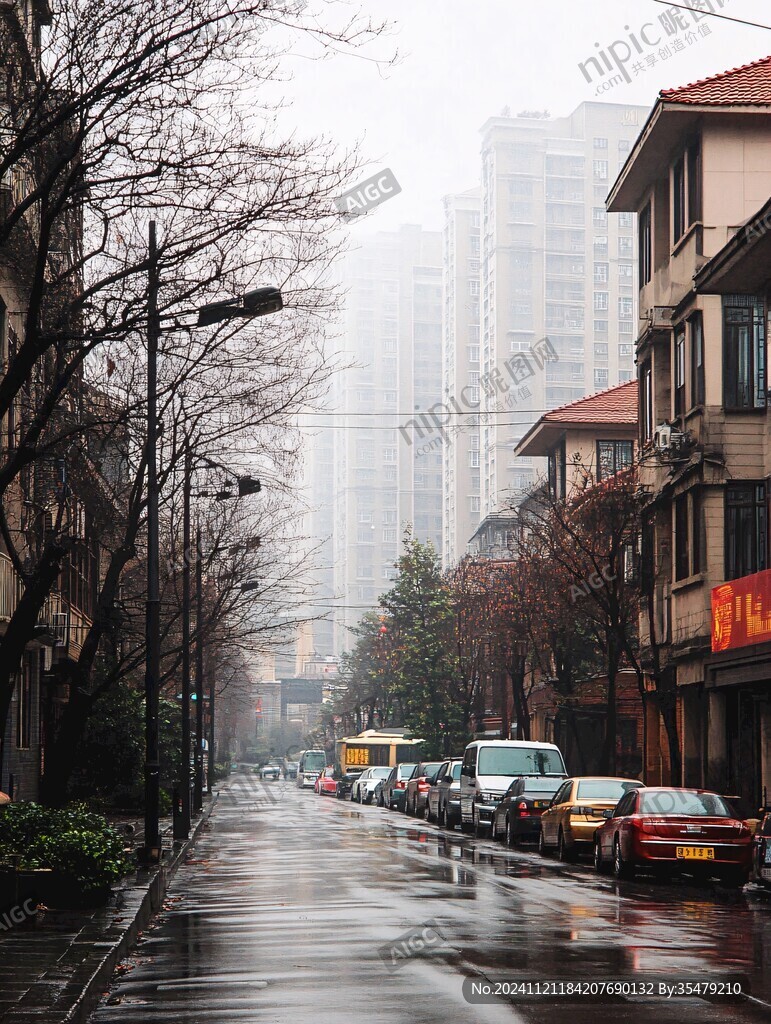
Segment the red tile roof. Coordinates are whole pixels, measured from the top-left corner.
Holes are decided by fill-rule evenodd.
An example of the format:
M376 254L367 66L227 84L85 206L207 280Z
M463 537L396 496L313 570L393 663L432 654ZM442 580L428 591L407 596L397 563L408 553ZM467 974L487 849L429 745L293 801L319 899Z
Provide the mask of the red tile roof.
M720 106L771 106L771 55L753 62L695 82L682 87L660 91L660 101L679 104L698 104Z
M636 424L638 419L638 384L635 379L607 390L587 397L557 408L545 414L542 418L542 422L603 424Z

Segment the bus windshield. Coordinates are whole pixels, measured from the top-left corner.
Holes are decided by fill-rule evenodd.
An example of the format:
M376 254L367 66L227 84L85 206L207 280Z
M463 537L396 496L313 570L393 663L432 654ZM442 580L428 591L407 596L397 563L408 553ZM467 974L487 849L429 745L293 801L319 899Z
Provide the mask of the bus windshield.
M309 751L305 753L303 760L303 771L321 770L326 767L326 755L324 751Z
M478 765L477 770L479 775L510 776L529 775L549 775L564 774L565 770L564 764L558 750L518 747L491 747L479 748Z

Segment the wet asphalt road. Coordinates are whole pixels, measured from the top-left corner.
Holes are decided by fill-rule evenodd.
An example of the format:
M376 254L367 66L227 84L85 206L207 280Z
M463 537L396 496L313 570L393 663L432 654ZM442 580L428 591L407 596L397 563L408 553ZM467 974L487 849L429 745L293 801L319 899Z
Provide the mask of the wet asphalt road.
M322 1024L365 1020L374 1024L522 1021L555 1024L757 1022L771 1020L771 899L749 889L743 894L688 882L666 884L647 879L624 884L596 876L588 865L568 865L418 823L400 814L300 792L289 782L259 783L252 775L232 777L189 864L179 870L164 910L94 1016L91 1024L236 1024L241 1021ZM718 980L739 975L749 978L752 997L739 1002L675 999L496 1001L489 1005L471 1005L463 996L463 979L595 981L657 978ZM410 931L427 945L423 955L405 957L398 941Z

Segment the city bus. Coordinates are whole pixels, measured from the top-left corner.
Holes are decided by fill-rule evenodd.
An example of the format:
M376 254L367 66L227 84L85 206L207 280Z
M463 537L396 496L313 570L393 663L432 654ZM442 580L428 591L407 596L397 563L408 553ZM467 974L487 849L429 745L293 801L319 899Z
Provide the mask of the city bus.
M406 730L381 730L369 729L355 736L341 738L336 741L335 764L336 769L341 775L351 771L356 771L375 766L391 767L403 762L420 762L422 752L421 745L423 740L410 738Z

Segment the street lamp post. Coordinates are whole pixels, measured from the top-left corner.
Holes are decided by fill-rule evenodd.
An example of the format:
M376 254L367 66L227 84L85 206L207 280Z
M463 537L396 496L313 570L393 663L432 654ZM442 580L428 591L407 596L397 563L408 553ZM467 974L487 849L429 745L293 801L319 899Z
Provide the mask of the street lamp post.
M159 572L159 494L157 464L157 363L160 328L157 305L159 284L156 223L152 220L149 225L149 252L147 330L147 417L146 440L148 534L147 539L147 591L145 628L146 636L145 697L145 822L143 859L149 863L156 863L160 858L160 835L159 820L160 798L160 769L158 713L160 678L160 595Z
M181 758L180 783L181 812L176 820L175 841L185 841L189 836L191 822L190 745L191 664L190 651L191 589L190 545L191 537L191 522L192 458L189 438L185 449L183 488L183 544L181 642L182 646L182 671Z
M195 679L196 691L196 731L194 807L196 812L201 811L203 804L203 781L204 683L203 633L202 629L203 613L202 550L200 519L196 531L196 674Z
M147 354L147 413L145 458L147 469L147 588L145 626L145 692L144 847L139 852L141 861L146 864L159 863L161 855L160 819L160 775L159 704L161 666L159 513L159 489L157 456L158 418L157 368L161 326L158 308L159 272L156 221L149 222L148 247ZM284 306L280 290L274 286L249 291L240 297L203 306L198 311L197 327L209 326L237 317L251 318L279 311ZM183 738L183 749L188 751L184 768L189 773L190 678L189 673L189 642L183 646L187 660L187 700L183 681L183 724L187 715L187 731ZM187 798L188 832L190 800L189 785L183 787L183 801ZM197 681L198 706L202 709L202 676ZM188 552L186 547L185 559L189 582Z

